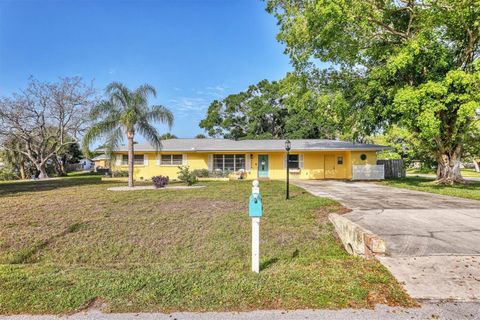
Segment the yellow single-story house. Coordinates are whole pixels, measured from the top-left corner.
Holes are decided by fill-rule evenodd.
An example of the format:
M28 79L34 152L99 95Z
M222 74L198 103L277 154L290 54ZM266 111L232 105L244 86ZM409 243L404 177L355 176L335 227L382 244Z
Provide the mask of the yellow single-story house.
M158 151L149 144L134 144L134 179L149 179L154 176L161 175L176 179L179 166L188 166L190 170L201 169L206 169L210 172L230 172L234 176L250 179L262 178L267 179L285 179L287 160L285 145L285 140L243 140L237 141L226 139L171 139L162 141L162 146ZM289 157L290 179L383 179L383 165L377 165L377 152L390 148L384 146L343 141L318 139L305 139L301 140L291 140L291 148ZM112 171L128 170L127 163L128 158L126 146L122 146L113 151L112 164Z

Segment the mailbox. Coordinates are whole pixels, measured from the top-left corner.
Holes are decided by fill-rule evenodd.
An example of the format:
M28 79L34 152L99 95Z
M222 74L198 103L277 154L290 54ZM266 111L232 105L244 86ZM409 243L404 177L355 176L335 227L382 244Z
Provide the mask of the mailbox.
M249 216L252 217L262 217L263 209L261 196L259 195L256 196L252 194L250 197L249 202Z
M262 200L261 197L259 189L259 182L255 179L252 184L252 193L249 199L249 216L253 218L256 217L261 217L263 212Z

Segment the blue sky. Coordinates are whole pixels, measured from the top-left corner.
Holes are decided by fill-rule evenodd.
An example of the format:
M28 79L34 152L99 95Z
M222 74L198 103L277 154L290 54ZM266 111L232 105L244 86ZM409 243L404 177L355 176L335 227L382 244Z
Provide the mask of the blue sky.
M9 95L25 86L30 75L40 80L52 81L61 76L82 76L86 81L94 80L94 86L101 90L111 81L120 81L133 88L145 82L153 85L158 90L158 97L151 103L160 103L170 108L175 114L175 124L171 132L181 137L191 137L203 131L198 127L199 120L203 118L211 101L242 90L263 79L276 80L282 78L291 68L288 57L283 54L284 47L275 40L278 29L275 19L264 10L264 2L257 0L225 0L195 1L191 0L147 1L44 1L0 0L0 96ZM163 127L158 127L163 132L167 130Z

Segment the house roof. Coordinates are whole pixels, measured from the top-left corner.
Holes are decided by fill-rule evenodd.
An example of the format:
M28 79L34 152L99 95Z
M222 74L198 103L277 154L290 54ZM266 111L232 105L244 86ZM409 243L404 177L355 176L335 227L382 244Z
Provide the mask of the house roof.
M101 154L91 159L91 161L98 161L105 160L109 160L109 157L105 154Z
M226 139L169 139L162 141L162 145L159 151L164 152L207 152L240 151L252 152L259 151L285 151L285 140L238 140L238 141ZM372 144L363 144L359 143L335 140L315 139L297 139L291 141L291 151L325 151L348 150L377 151L390 149L390 147ZM135 151L142 152L153 152L157 151L153 146L147 143L141 143L134 146ZM124 145L117 148L116 152L126 152L128 147Z

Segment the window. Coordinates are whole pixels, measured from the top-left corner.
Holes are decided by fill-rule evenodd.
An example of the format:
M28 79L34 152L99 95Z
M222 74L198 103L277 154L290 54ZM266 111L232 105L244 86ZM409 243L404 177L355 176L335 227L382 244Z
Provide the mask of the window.
M134 164L137 165L144 165L144 155L134 155ZM122 155L122 165L128 165L128 155Z
M339 165L343 165L343 158L344 157L340 156L338 157L337 158L337 164Z
M245 170L245 154L235 154L219 155L215 154L213 157L213 170L228 171L237 171L242 169Z
M289 163L289 169L299 169L300 167L299 155L297 154L291 154L288 159Z
M367 155L365 154L361 154L360 157L360 159L364 161L365 160L367 159Z
M182 165L183 163L183 156L180 154L174 154L176 155L168 154L162 154L160 164L163 165L177 165L175 166Z

